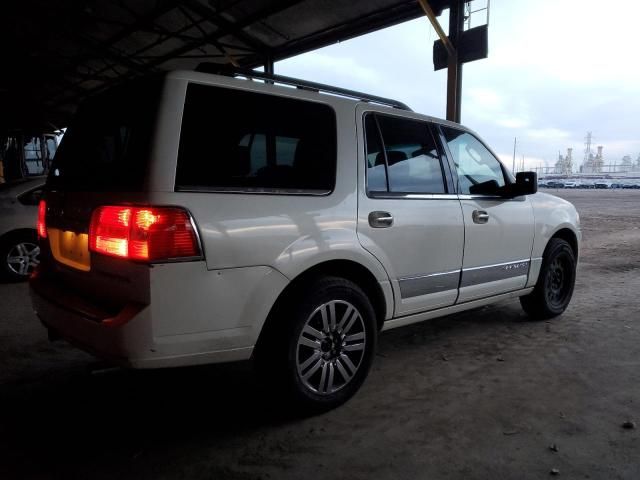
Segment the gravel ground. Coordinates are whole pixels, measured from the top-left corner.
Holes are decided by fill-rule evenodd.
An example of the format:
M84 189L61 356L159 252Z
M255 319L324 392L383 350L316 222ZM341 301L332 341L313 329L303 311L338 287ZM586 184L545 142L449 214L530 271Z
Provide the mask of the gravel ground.
M26 285L0 284L0 478L73 479L131 478L142 479L297 479L301 478L396 479L548 478L556 468L561 478L640 479L640 305L640 191L563 191L553 192L574 202L581 214L584 239L575 297L565 315L550 322L532 322L523 313L515 300L384 333L372 372L360 393L346 405L325 415L301 419L286 414L253 382L246 365L139 372L105 368L90 357L62 343L50 343L29 308ZM639 423L635 430L621 427L627 420Z

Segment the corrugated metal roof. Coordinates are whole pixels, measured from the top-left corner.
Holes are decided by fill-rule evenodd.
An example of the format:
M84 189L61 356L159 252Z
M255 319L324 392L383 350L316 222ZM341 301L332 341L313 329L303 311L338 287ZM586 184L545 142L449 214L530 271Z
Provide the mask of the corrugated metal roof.
M245 67L254 67L263 63L266 57L278 60L418 17L423 14L417 0L143 0L68 0L57 2L46 0L22 0L3 4L0 31L0 57L3 64L0 77L0 128L38 128L43 125L64 126L79 101L118 82L155 71L194 67L202 61L236 64ZM448 6L450 0L430 0L437 13Z

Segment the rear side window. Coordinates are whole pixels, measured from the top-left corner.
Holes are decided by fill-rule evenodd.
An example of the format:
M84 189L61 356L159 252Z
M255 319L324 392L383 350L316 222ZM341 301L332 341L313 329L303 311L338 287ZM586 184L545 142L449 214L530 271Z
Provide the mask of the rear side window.
M367 184L369 192L389 191L387 193L418 193L439 194L446 193L444 176L440 156L427 122L382 115L367 114L365 118L365 133L367 141Z
M367 187L369 192L382 192L386 193L388 190L385 155L377 125L376 117L372 114L365 115L366 154L367 162Z
M336 160L336 123L334 111L327 105L276 96L210 86L191 84L187 90L180 141L176 179L176 190L261 192L270 193L303 193L324 194L332 191L335 184Z

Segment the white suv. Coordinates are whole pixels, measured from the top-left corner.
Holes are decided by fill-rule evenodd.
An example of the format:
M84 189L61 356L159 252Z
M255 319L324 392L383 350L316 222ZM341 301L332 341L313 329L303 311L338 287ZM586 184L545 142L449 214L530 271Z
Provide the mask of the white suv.
M34 308L53 338L59 336L99 356L136 368L167 367L252 359L273 384L307 407L330 408L343 402L355 393L369 372L378 332L518 296L525 310L536 317L549 318L563 313L573 293L580 235L578 214L569 202L537 191L536 174L522 173L515 180L478 136L460 125L415 113L399 102L327 86L253 72L241 73L242 78L195 71L176 71L110 91L81 106L56 155L40 208L41 265L30 280Z

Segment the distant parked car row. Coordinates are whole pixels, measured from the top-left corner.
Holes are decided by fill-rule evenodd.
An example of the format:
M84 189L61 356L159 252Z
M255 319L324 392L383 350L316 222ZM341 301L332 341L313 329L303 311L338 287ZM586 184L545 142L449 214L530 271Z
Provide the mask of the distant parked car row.
M541 180L538 184L539 188L574 189L640 189L640 180L634 180L613 181L605 180L583 180L579 181L571 180Z

